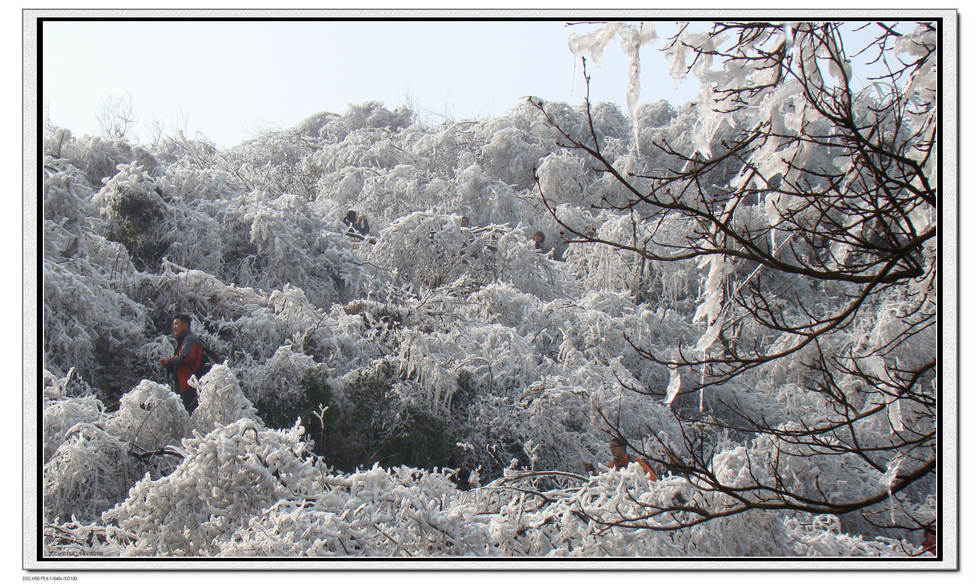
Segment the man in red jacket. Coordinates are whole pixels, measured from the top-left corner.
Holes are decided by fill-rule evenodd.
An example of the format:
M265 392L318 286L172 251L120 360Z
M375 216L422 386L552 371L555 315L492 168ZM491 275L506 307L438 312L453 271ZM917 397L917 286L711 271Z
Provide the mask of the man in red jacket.
M196 404L197 398L196 390L188 384L188 379L200 369L203 361L203 347L198 339L190 330L191 318L185 314L177 314L173 320L172 327L177 343L176 356L160 359L161 366L174 373L179 390L178 390L186 410L190 413Z

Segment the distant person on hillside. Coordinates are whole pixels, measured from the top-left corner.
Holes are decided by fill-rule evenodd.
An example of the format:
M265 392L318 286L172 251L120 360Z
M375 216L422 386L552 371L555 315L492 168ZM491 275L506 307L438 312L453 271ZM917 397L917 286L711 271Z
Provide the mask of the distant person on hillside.
M556 261L563 261L555 248L546 247L544 244L546 237L544 233L540 231L536 231L532 236L534 243L534 247L537 252L547 256Z
M470 226L470 222L468 217L467 216L463 216L460 221L460 227L467 228L471 227Z
M204 360L204 348L196 336L191 331L191 318L185 314L176 314L172 323L172 331L176 340L176 354L169 358L160 359L160 365L172 374L177 384L177 391L180 395L186 410L190 413L197 402L197 391L188 384L188 379L200 369Z
M371 232L366 216L364 214L360 214L353 210L349 210L343 220L343 223L348 227L346 234L355 238L362 239Z
M355 226L357 219L357 212L353 210L349 210L346 215L342 220L344 224L347 228L346 234L349 236L358 236L356 231Z
M534 241L534 249L542 254L546 254L550 251L544 247L545 236L544 233L540 231L536 231L532 236L532 240Z
M660 474L642 457L630 458L627 452L627 441L622 436L617 436L611 440L609 445L612 458L607 465L608 468L618 470L625 468L632 462L638 463L651 481L656 481ZM594 475L596 473L590 464L586 464L588 471Z

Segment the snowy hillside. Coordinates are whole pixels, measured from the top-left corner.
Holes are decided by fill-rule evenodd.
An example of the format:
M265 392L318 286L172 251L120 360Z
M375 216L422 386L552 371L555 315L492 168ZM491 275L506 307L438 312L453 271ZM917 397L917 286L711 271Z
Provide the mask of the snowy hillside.
M741 36L722 26L711 34L682 33L671 49L677 74L697 76L717 93L696 104L570 105L528 99L500 118L421 124L411 110L370 103L312 115L292 128L266 133L227 150L181 134L145 146L47 128L43 158L43 550L49 556L643 556L924 556L921 530L936 523L936 346L935 33L925 26L886 45L914 64L894 78L895 95L844 92L825 29L776 25ZM192 331L222 359L195 385L200 403L189 415L157 360L175 353L169 323L179 311L192 315ZM619 471L608 469L610 437L621 435L663 475L651 482L637 464ZM587 55L615 35L646 43L625 25L572 44ZM709 61L710 50L786 63L784 75L760 61ZM350 231L342 220L350 210L367 217L367 235Z

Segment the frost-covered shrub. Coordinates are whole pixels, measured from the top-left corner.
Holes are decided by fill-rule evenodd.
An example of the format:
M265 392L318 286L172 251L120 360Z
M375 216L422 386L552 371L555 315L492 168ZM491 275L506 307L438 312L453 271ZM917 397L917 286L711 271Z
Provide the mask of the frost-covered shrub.
M317 323L306 328L301 337L297 338L304 351L316 359L331 377L337 377L377 359L388 353L403 317L408 311L400 306L360 299L352 301L344 306L336 305L331 308L330 312L317 319Z
M335 229L335 221L321 218L314 214L308 202L295 195L285 194L271 201L257 199L246 207L243 219L250 224L250 241L257 250L248 276L253 284L268 288L283 288L287 283L307 290L311 299L321 306L350 298L357 288L360 271L358 261L353 254L349 240Z
M899 540L884 538L869 539L843 533L838 519L831 515L821 515L809 520L793 517L785 521L787 532L792 542L791 547L796 556L813 558L820 557L907 557L911 554L923 552L922 548Z
M476 162L479 143L476 138L480 127L478 121L448 121L441 126L428 132L415 136L409 145L410 152L422 162L426 170L446 178L451 178L457 169L463 169Z
M398 381L393 384L387 396L380 426L384 428L379 453L383 458L378 462L389 467L400 465L424 468L445 467L454 463L453 448L456 439L444 414L433 410L426 404L427 394L416 382Z
M256 557L264 558L287 557L320 557L349 556L384 552L364 550L365 539L363 530L355 528L342 516L351 509L338 512L334 509L310 508L306 502L280 501L271 508L249 520L247 525L235 531L233 535L220 543L216 553L217 557L247 558Z
M393 368L389 361L381 359L346 373L338 380L335 393L330 400L327 426L330 439L353 449L348 451L352 457L356 455L358 459L346 459L346 463L340 461L340 467L348 471L361 464L362 460L373 454L385 433L383 425L383 413L387 407L386 402L396 378Z
M276 198L283 194L298 194L309 200L315 196L317 170L303 166L304 159L316 148L311 139L292 129L282 131L270 131L241 143L223 153L215 163L218 168L235 176L247 191L264 194L270 198Z
M101 428L97 424L79 423L65 434L66 439L44 465L43 509L47 520L78 518L82 520L94 520L102 512L124 497L132 484L141 474L135 459L131 456L125 443Z
M301 136L316 137L322 137L324 133L326 125L332 121L336 120L340 116L334 113L323 111L325 112L319 112L309 116L293 127L293 130Z
M312 502L282 501L255 518L221 545L220 557L342 556L420 557L441 555L458 556L490 555L495 553L487 535L487 525L478 512L477 506L466 501L464 493L457 491L445 473L401 467L388 470L375 467L346 477L331 477L324 480L327 490Z
M367 178L374 177L376 172L370 168L345 167L339 170L322 174L318 182L317 208L321 215L327 218L337 218L336 212L350 209L354 206L359 204L361 191L364 187Z
M519 201L512 187L484 170L482 164L474 163L456 172L453 182L453 190L456 196L453 200L453 206L471 216L471 224L475 227L499 224L514 224L514 220L521 220Z
M367 166L377 170L392 170L401 165L411 165L416 163L415 159L407 155L405 151L398 146L396 137L386 130L376 129L361 129L353 132L341 143L337 145L328 169L337 169L343 167L362 167Z
M626 292L588 291L577 299L560 298L546 303L506 285L496 285L476 292L468 297L465 306L471 319L500 324L513 328L532 343L537 352L562 365L566 374L582 367L609 367L615 362L626 374L656 388L658 382L665 383L666 372L660 367L641 360L629 351L633 348L625 337L634 344L669 352L680 340L691 340L697 333L687 318L678 313L664 309L654 311L644 307L637 307ZM539 365L537 373L541 373L543 365Z
M383 129L359 129L352 132L341 141L336 143L328 143L321 146L305 160L305 166L315 171L313 175L318 177L316 184L319 194L329 187L326 177L342 170L353 168L369 170L371 176L382 173L403 164L412 164L416 161L396 144L397 139L390 131Z
M455 195L446 181L435 181L430 173L413 165L400 164L385 174L371 174L364 179L358 202L350 202L346 206L367 214L376 230L382 228L410 211L423 210L437 204L445 208L445 212L453 213Z
M466 312L465 316L471 320L477 320L482 323L499 325L516 328L524 335L535 335L533 341L538 343L545 334L548 318L544 314L545 303L532 294L522 292L510 284L497 282L486 286L474 292L467 294L465 302L458 303Z
M610 102L602 102L591 105L591 115L592 123L599 145L603 145L607 139L629 139L632 133L631 122L615 104ZM576 129L576 136L587 141L592 144L591 132L586 139L587 125L585 105L581 104L576 109L576 113L580 116L582 121ZM661 104L669 106L666 101L662 99ZM641 109L645 107L650 108L651 105L641 105Z
M213 167L219 158L219 151L214 143L199 133L192 138L187 137L183 130L177 129L173 135L162 134L155 138L151 146L151 151L161 165L166 166L165 173L169 173L176 169L191 167L202 169Z
M424 403L433 414L449 413L458 384L458 375L463 369L470 374L472 384L491 394L508 394L526 386L537 373L539 360L535 355L528 341L513 329L494 324L464 331L453 328L446 332L420 333L404 340L398 352L398 367L409 379L417 379L426 395Z
M537 382L522 390L516 390L508 395L481 394L478 389L471 391L462 386L457 400L458 409L452 415L452 427L454 438L459 440L461 461L480 468L491 478L496 477L506 465L513 462L528 468L533 467L549 468L561 462L559 469L564 469L574 463L576 468L584 459L573 459L586 454L578 444L570 441L570 436L559 435L566 444L554 443L555 431L552 422L537 430L532 423L534 410L529 410L528 405L536 400L535 392L541 393L542 386ZM546 454L553 453L557 448L562 454L560 459L549 459ZM564 410L574 411L574 408L565 407ZM549 416L560 419L556 414Z
M130 356L125 350L137 347L145 319L145 309L120 291L108 277L86 263L62 264L45 259L43 278L44 321L43 344L46 367L63 372L74 366L89 382L97 382L102 387L121 387L129 384L133 376L128 370L132 364Z
M585 390L599 382L590 374L595 370L613 370L616 376L633 382L641 389L663 390L667 382L667 371L661 367L636 357L624 335L635 344L671 352L680 336L687 340L696 339L697 332L686 317L668 310L637 309L627 293L589 292L577 300L561 299L545 302L505 284L496 284L473 292L430 298L419 309L435 316L451 311L465 321L461 324L488 324L492 327L459 327L451 322L434 322L430 328L435 333L417 334L402 340L400 355L410 360L413 377L426 376L423 384L442 395L453 389L454 378L465 370L471 383L486 393L488 381L493 380L497 390L519 389L548 374L571 381L576 379ZM497 332L505 338L519 338L520 346L505 344L503 348L515 351L503 355L486 352L487 341L498 341ZM507 379L513 368L519 374L534 374L514 382ZM433 348L428 347L442 338L455 344ZM411 341L424 342L426 353L420 355ZM422 328L422 313L417 312L410 321Z
M49 403L68 398L78 398L92 395L92 391L87 382L78 376L78 372L72 366L63 377L44 368L42 372L42 397L46 407Z
M240 373L244 395L252 402L263 421L272 427L287 426L300 418L305 422L309 422L309 414L322 404L326 404L328 390L318 390L316 394L308 383L317 379L318 365L310 356L293 351L290 346L282 346L263 364L244 368Z
M522 189L530 188L533 183L533 170L538 160L545 156L547 152L545 148L532 141L520 130L513 128L505 128L493 134L480 153L481 166L487 173L509 185Z
M511 112L510 120L499 118L487 123L495 123L499 126L512 125L520 129L528 131L531 136L538 137L546 145L555 145L561 136L538 110L531 105L529 101L525 101ZM558 102L543 102L542 106L548 117L563 129L570 129L574 136L585 140L587 129L586 122L583 114L567 104Z
M66 143L71 140L72 134L69 129L54 127L46 117L45 124L45 129L43 137L43 155L45 158L60 159L62 151Z
M167 250L167 259L177 264L220 275L227 265L234 257L234 253L227 257L223 242L226 237L222 224L218 222L210 211L174 206L172 210L175 232Z
M463 287L473 284L488 284L499 281L511 283L519 289L549 300L569 290L571 286L557 264L533 249L530 235L521 230L500 226L493 226L474 229L459 227L459 217L435 214L430 211L414 213L401 218L386 229L380 236L369 257L371 262L389 270L393 279L406 281L416 288Z
M156 176L160 170L160 165L156 158L143 147L122 141L107 140L99 137L87 136L76 138L68 136L62 143L59 157L70 161L73 166L83 171L90 186L100 186L117 173L118 166L134 164Z
M381 102L368 102L358 105L351 105L344 114L326 122L319 130L320 135L327 137L334 141L342 140L355 131L361 129L385 129L391 131L397 131L410 125L414 114L407 107L399 107L393 111L388 109Z
M245 315L228 322L222 329L230 338L232 348L251 357L261 358L270 357L278 347L285 343L291 334L277 317L274 311L264 306L245 307L249 312Z
M100 401L93 396L81 396L64 398L47 404L44 408L42 417L43 443L42 462L46 463L65 440L65 434L79 424L87 424L100 425L104 417L104 407Z
M179 396L168 387L144 379L139 384L120 399L119 409L108 416L105 425L106 430L135 449L142 452L158 450L167 445L178 443L189 433L189 417Z
M254 288L227 284L215 276L200 270L184 268L166 261L162 266L159 274L141 274L137 287L142 298L151 301L154 309L161 313L164 320L172 319L172 315L178 309L195 317L211 317L233 320L256 310L267 308L269 301L269 294Z
M136 369L139 373L159 379L169 386L175 386L172 373L159 365L160 358L168 358L174 356L176 352L175 341L173 337L160 334L146 343L133 353L135 360ZM192 330L198 335L199 329L195 328L192 320Z
M599 199L586 192L591 177L587 170L585 161L579 156L565 152L551 153L544 158L537 171L541 189L549 203L552 207L562 204L569 204L579 206L587 206L593 204L599 204Z
M640 129L663 127L671 123L677 115L677 109L664 99L662 99L654 103L650 103L639 105L637 109L636 124Z
M522 231L515 229L500 236L499 241L498 258L499 272L496 280L513 284L519 290L533 294L541 300L549 301L559 297L572 297L579 287L572 281L562 264L554 261L548 256L534 249L533 244Z
M42 209L42 217L70 230L76 227L88 228L95 211L90 200L90 196L93 190L90 184L81 171L64 160L58 160L48 156L43 162Z
M416 287L434 287L456 280L471 267L484 274L492 270L493 252L489 249L493 242L492 237L484 233L478 234L459 226L458 217L438 214L431 211L413 213L397 220L383 231L367 257L371 262L389 270L393 279L407 282Z
M191 205L196 204L204 205L209 202L213 202L233 196L236 187L234 176L226 171L209 167L204 169L189 165L183 166L168 166L165 178L168 185L168 191L174 197L175 201Z
M317 495L323 488L318 471L307 454L308 446L302 439L303 430L299 427L283 430L265 429L248 417L218 427L204 437L197 435L182 442L185 458L170 475L155 481L146 476L132 487L127 499L103 514L103 520L132 533L137 537L124 553L129 556L181 555L186 556L207 556L216 554L220 542L227 539L248 520L283 499L293 499Z
M91 203L88 185L75 169L58 160L45 170L44 187L45 214L50 217L44 221L44 267L42 280L44 313L44 345L45 363L50 370L64 373L73 366L90 383L98 382L102 389L121 388L131 384L131 362L123 349L137 345L145 314L142 306L127 296L126 287L134 267L123 245L109 241L95 232L100 223L92 216L96 209Z
M252 420L257 423L261 422L253 405L244 395L234 374L226 365L222 364L213 367L199 382L192 376L197 389L197 406L193 411L191 417L191 425L194 430L200 432L209 432L226 424L241 420Z
M570 272L589 289L631 290L637 301L684 311L689 310L698 293L699 276L692 261L669 262L647 259L631 251L615 249L596 243L571 243L565 255ZM635 243L636 247L658 253L656 232L661 231L676 233L689 231L689 222L673 216L653 225L636 221L627 216L603 215L590 227L586 218L581 219L585 228L594 229L599 240Z
M108 222L106 237L124 245L140 269L156 268L173 240L174 227L170 220L170 207L163 199L161 190L156 181L135 163L118 166L118 172L93 196L93 202Z

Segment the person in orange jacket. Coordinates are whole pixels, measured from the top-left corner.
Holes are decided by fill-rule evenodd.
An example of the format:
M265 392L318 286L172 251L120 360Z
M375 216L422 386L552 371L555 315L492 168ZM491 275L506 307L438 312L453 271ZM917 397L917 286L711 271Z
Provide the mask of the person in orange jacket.
M180 395L186 410L190 413L196 402L196 391L188 383L188 379L200 369L204 359L203 346L190 329L191 318L185 314L176 314L171 325L177 342L176 356L160 359L160 365L174 374Z
M650 480L656 480L659 476L657 471L642 457L630 458L627 452L627 441L622 437L616 437L610 441L610 448L613 458L606 466L612 469L619 470L628 466L630 462L635 462L639 464Z
M622 437L615 437L610 442L610 450L613 457L606 466L611 469L618 470L626 467L632 462L638 463L651 481L657 480L660 474L643 457L630 458L627 452L627 441ZM595 474L595 472L590 465L586 464L590 468L590 473Z

